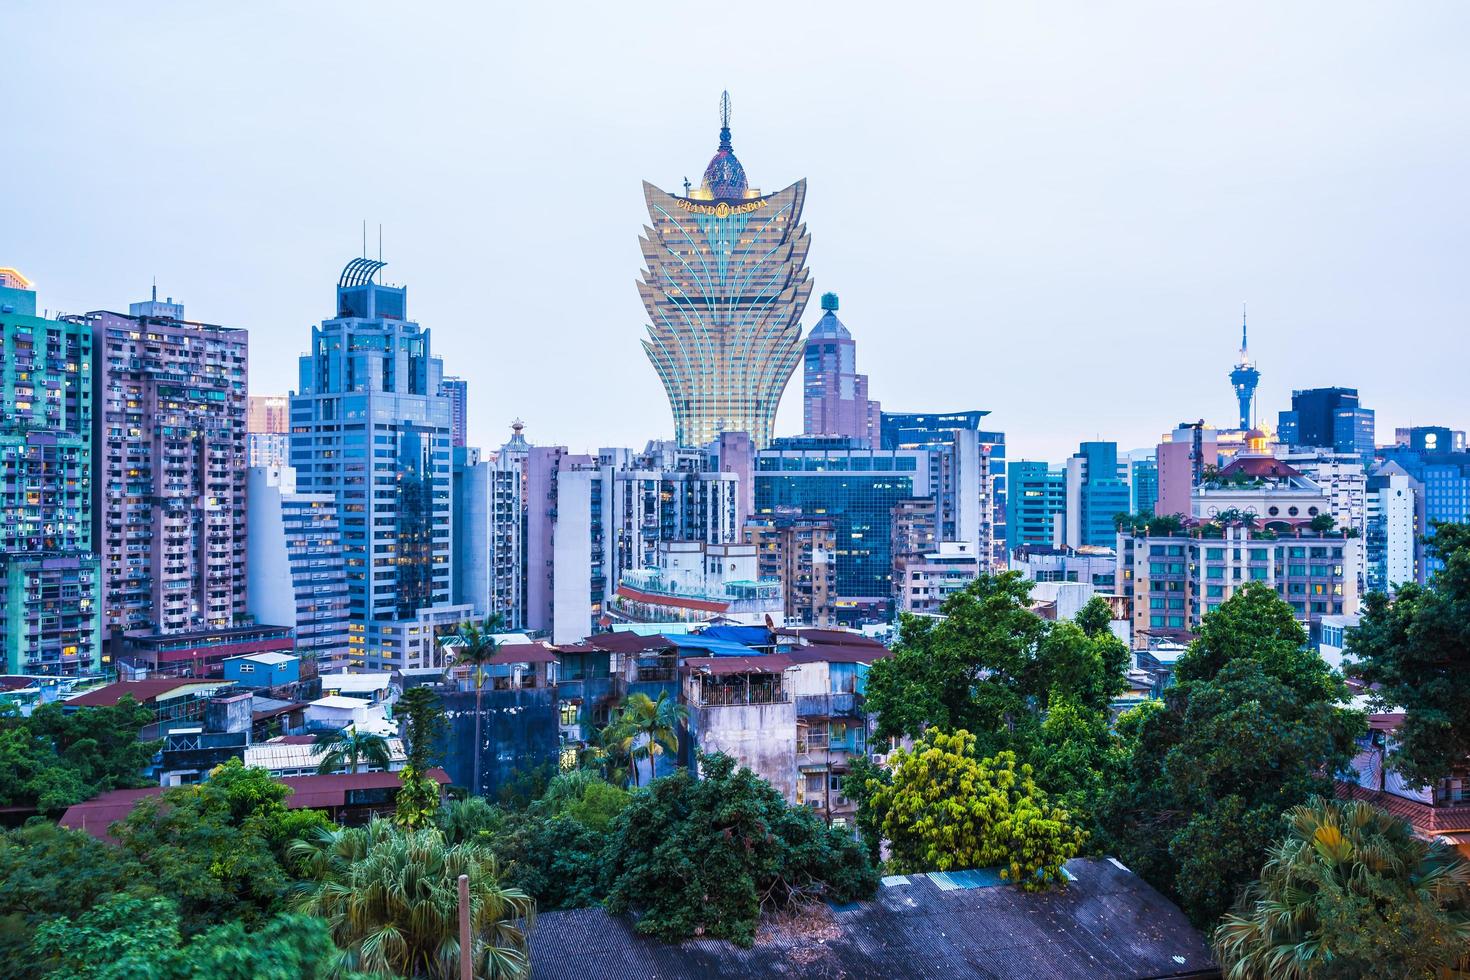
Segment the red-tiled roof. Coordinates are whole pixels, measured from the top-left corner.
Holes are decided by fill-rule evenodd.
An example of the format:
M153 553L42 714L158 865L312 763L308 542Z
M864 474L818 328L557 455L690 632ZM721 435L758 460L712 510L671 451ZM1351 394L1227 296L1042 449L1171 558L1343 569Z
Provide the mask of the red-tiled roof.
M306 707L306 703L299 702L252 712L252 721L259 721L278 716L299 709Z
M374 772L370 773L318 775L288 777L281 780L294 791L286 799L286 807L294 809L320 809L345 806L348 791L396 788L401 782L397 772ZM83 830L100 839L111 839L107 832L111 823L125 818L139 800L163 794L166 787L156 786L139 789L114 790L68 808L59 821L60 826ZM426 773L442 787L451 781L444 769L432 768Z
M783 628L775 631L778 635L797 636L805 639L811 643L822 643L842 645L856 645L883 648L883 643L860 632L842 629L812 628Z
M595 634L587 639L588 644L600 650L618 653L636 653L657 650L670 650L675 645L662 635L656 634L647 636L628 631L611 632Z
M869 663L892 656L892 652L881 645L874 646L839 644L812 644L807 646L794 648L784 653L794 664L815 663L823 662L832 663Z
M486 662L490 665L502 665L520 663L543 663L554 662L558 656L546 643L534 642L504 645Z
M21 675L0 675L0 690L4 690L8 691L19 690L29 687L36 683L36 679Z
M1340 798L1365 801L1410 823L1420 835L1431 837L1443 834L1470 831L1470 806L1433 806L1429 804L1400 797L1390 793L1371 790L1354 783L1339 781L1335 784L1336 795Z
M584 642L576 643L553 645L552 649L559 654L577 654L598 652L598 648L590 643Z
M790 657L778 654L771 654L750 657L730 656L695 658L684 659L682 666L688 671L715 675L755 673L778 673L793 665Z
M664 593L651 593L624 585L618 585L617 595L637 601L673 608L689 609L702 612L724 612L728 610L731 603L727 601L704 600Z
M1282 479L1301 476L1300 472L1289 465L1273 457L1246 455L1237 457L1219 471L1221 478L1238 474L1261 479Z
M138 681L113 683L63 702L68 706L114 706L127 694L141 703L151 702L174 691L191 686L225 686L223 681L192 678L151 678Z
M1388 732L1396 731L1402 724L1406 716L1404 712L1395 712L1391 713L1378 713L1369 715L1368 724L1370 729Z
M63 827L85 831L95 837L106 840L112 840L107 831L111 824L126 817L136 803L143 798L160 795L165 787L156 786L139 789L113 790L68 808L58 822Z
M395 788L402 784L398 772L373 772L369 773L312 775L284 778L280 780L294 791L287 799L287 806L291 808L323 808L344 806L349 791ZM447 774L442 768L431 768L425 774L442 786L451 782Z

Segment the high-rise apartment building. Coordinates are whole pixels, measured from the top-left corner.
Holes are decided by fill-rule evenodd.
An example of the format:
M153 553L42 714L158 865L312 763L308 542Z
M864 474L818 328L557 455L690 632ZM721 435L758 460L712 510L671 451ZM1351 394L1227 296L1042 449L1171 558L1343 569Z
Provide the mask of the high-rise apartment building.
M1366 513L1367 477L1362 457L1356 453L1316 448L1298 447L1278 454L1279 458L1321 488L1328 501L1327 512L1333 517L1339 527L1354 529L1360 535L1366 531Z
M1395 464L1413 479L1421 490L1416 504L1419 515L1418 531L1426 541L1433 539L1435 523L1442 522L1458 523L1470 522L1470 453L1432 449L1416 450L1410 447L1398 447L1379 451L1385 460ZM1424 583L1443 566L1441 559L1425 550L1417 570L1420 582ZM1436 447L1444 443L1437 437L1432 444Z
M1043 462L1022 460L1010 462L1007 471L1007 520L1008 544L1011 551L1024 545L1052 547L1060 545L1063 538L1066 506L1066 473Z
M980 429L981 420L989 414L986 410L942 413L881 413L881 448L919 450L929 453L930 481L938 506L940 540L971 542L975 554L991 569L1004 570L1007 565L1007 481L1004 433Z
M1158 444L1155 452L1158 465L1157 501L1153 512L1162 516L1190 516L1193 490L1202 481L1205 471L1217 466L1219 458L1217 431L1202 421L1191 423L1181 423Z
M1141 529L1117 535L1117 581L1123 592L1132 597L1134 649L1147 649L1150 638L1175 637L1197 630L1203 616L1215 610L1246 582L1260 582L1273 589L1291 606L1296 619L1310 629L1325 616L1356 613L1359 605L1359 579L1363 563L1362 538L1348 537L1345 531L1317 532L1301 526L1288 535L1236 525L1211 527L1210 535L1203 526L1168 535L1151 535Z
M573 642L590 634L600 623L625 575L657 567L660 546L687 541L715 545L740 543L737 475L716 470L710 452L680 447L673 443L651 442L641 453L628 449L601 449L597 456L569 454L564 447L522 447L524 473L526 627L551 632L555 643Z
M879 403L868 399L868 377L856 371L856 342L836 315L839 305L838 294L828 292L821 297L822 316L808 335L804 357L804 432L809 435L834 435L851 437L875 446L881 439L881 409Z
M1367 478L1365 552L1365 577L1367 590L1394 594L1401 584L1419 582L1419 566L1422 556L1419 531L1421 487L1399 464L1390 462L1382 465Z
M94 457L93 406L93 337L88 324L46 319L36 315L36 295L23 275L9 268L0 270L0 516L0 669L12 674L78 675L99 672L103 662L99 624L100 572L94 549L93 506Z
M337 501L348 584L350 661L371 670L433 666L440 662L438 635L471 615L471 607L452 602L451 414L449 400L441 395L442 360L432 355L429 332L407 317L407 288L380 284L376 278L384 263L356 258L345 266L336 288L336 314L312 329L311 353L300 358L299 389L291 397L291 460L300 493L333 495Z
M759 579L777 579L781 582L786 626L832 627L837 624L833 602L835 597L834 553L836 541L832 520L827 517L805 517L798 512L785 511L749 520L745 526L745 540L756 547Z
M451 447L461 448L467 446L467 380L455 377L447 377L442 379L439 392L449 400L451 412Z
M251 467L248 478L248 610L258 623L289 627L294 631L295 651L300 657L303 678L348 667L348 592L337 500L333 493L296 493L295 472L289 468Z
M1130 511L1132 493L1126 480L1120 478L1116 442L1081 442L1078 452L1068 459L1065 472L1066 492L1064 544L1069 547L1107 547L1113 544L1116 531L1114 516Z
M744 169L732 151L727 95L722 102L720 143L697 190L686 184L684 197L671 195L644 181L649 224L640 240L646 268L638 288L649 317L648 337L642 344L668 394L680 446L705 446L724 432L748 432L758 449L769 444L780 398L802 355L801 318L812 287L805 264L810 241L801 217L806 188L804 179L769 196L749 186Z
M99 465L95 501L104 586L103 623L115 655L136 639L234 627L247 615L247 416L248 336L245 330L185 320L183 304L155 299L131 305L128 316L101 310L76 319L93 328Z

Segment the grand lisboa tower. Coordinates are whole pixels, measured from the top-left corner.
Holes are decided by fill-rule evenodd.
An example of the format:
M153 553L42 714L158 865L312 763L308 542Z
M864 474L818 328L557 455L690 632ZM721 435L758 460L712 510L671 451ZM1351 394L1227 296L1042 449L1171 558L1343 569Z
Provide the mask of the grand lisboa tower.
M746 173L732 149L728 93L721 100L720 142L697 190L686 179L682 198L643 182L650 222L640 240L646 267L638 287L650 321L643 345L668 394L680 445L702 446L725 432L746 431L758 449L769 444L779 400L803 353L800 320L813 286L805 266L810 240L801 219L806 189L805 179L769 196L748 185Z

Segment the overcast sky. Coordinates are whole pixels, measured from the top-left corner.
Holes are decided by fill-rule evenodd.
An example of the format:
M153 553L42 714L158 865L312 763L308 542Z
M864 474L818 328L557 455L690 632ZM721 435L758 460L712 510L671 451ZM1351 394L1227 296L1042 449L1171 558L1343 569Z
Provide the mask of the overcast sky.
M686 175L696 182L717 144L719 92L731 90L734 146L754 185L769 192L806 177L814 324L820 291L836 291L874 395L890 410L989 409L1016 457L1059 460L1093 437L1143 447L1184 418L1234 423L1228 374L1238 346L1241 303L1248 303L1262 419L1273 421L1294 387L1354 385L1377 414L1380 442L1399 424L1470 424L1466 371L1470 247L1470 5L1463 3L907 3L101 4L0 0L6 59L0 78L0 262L28 273L49 310L119 309L146 296L151 276L195 318L250 329L252 393L291 390L312 323L331 313L339 268L361 250L361 220L384 227L385 280L409 286L410 314L428 328L448 371L470 379L470 441L496 448L520 415L533 442L587 449L673 435L666 397L639 344L646 323L637 292L642 178L675 192ZM800 431L800 377L787 388L777 430Z

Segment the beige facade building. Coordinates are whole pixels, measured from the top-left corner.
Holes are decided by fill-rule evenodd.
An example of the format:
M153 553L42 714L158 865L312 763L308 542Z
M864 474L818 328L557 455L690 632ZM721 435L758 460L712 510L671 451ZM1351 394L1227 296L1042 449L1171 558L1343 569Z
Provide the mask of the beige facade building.
M667 392L674 417L676 440L684 446L703 446L726 432L748 431L757 449L768 446L780 398L803 353L800 320L813 287L805 265L810 240L801 219L806 187L804 179L769 196L748 185L744 169L732 152L727 98L723 100L720 144L697 189L686 183L683 198L643 182L650 222L640 240L646 267L638 288L650 320L644 347Z

